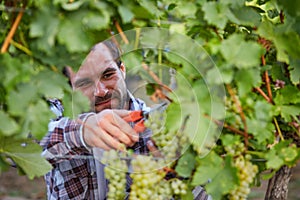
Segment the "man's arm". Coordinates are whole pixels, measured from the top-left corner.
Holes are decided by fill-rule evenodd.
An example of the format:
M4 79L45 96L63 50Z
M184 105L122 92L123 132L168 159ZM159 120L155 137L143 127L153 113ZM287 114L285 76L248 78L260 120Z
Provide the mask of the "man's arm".
M105 110L97 114L93 113L83 114L77 119L73 120L63 117L56 121L49 122L49 130L47 134L40 143L44 150L42 155L46 158L53 164L67 159L78 158L91 155L91 147L98 147L105 150L112 149L124 150L124 146L133 146L139 139L138 135L127 122L122 118L130 114L130 111L124 110Z
M124 151L125 147L129 147L134 145L135 143L139 141L139 134L122 118L128 117L132 111L124 110L112 110L108 109L102 111L99 113L88 116L85 124L83 128L83 139L86 144L91 147L97 147L105 150L114 149Z
M90 155L91 153L90 149L87 147L82 138L83 125L90 114L81 114L77 120L72 120L66 117L63 117L56 121L51 121L48 126L48 133L40 142L41 147L42 145L43 151L42 155L52 164L73 158L78 157L82 157Z

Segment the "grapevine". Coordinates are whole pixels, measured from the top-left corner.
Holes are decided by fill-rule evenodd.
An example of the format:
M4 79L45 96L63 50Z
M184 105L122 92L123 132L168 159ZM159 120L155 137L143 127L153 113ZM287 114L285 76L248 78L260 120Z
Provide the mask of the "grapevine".
M202 111L199 120L189 119L185 131L181 131L176 116L181 114L178 110L167 116L166 121L170 120L176 128L165 127L163 112L151 117L147 125L153 132L153 141L163 156L159 162L154 158L137 158L131 157L133 166L140 159L158 166L157 170L151 169L154 174L157 187L150 187L144 193L148 195L149 191L159 199L177 195L182 196L185 190L189 193L190 185L202 185L214 199L244 199L248 195L254 176L259 177L259 173L273 171L268 177L274 177L284 167L290 170L299 162L300 132L299 59L300 61L299 0L268 0L186 1L152 0L128 1L121 5L119 1L80 1L66 0L54 1L0 0L0 34L1 47L0 62L2 68L0 90L1 123L0 130L0 173L9 168L12 159L16 166L31 179L41 176L50 171L52 166L42 157L29 155L40 155L42 151L34 142L43 138L47 130L49 119L53 118L46 101L48 97L61 98L65 108L64 116L73 118L89 109L89 104L79 95L74 95L66 79L61 72L65 66L71 66L76 71L92 46L98 42L112 37L117 42L124 53L122 60L128 72L133 71L132 75L138 75L147 82L159 85L166 81L185 104L197 104ZM122 197L112 191L124 191L127 167L117 154L109 152L109 160L116 158L114 163L107 162L106 173L110 181L108 198ZM234 143L221 144L216 136L203 146L209 146L210 153L205 157L201 157L202 146L190 138L194 125L199 125L198 135L203 134L204 130L212 130L208 121L219 127L223 135L240 136ZM173 33L178 33L192 40L203 48L214 63L215 68L209 62L202 62L205 55L198 54L191 44L174 37ZM168 65L176 72L172 81L166 80L165 73L152 73L155 68ZM138 175L142 174L147 179L146 173L132 171L132 176L134 180L130 198L138 198L134 193L140 190ZM211 97L216 90L207 90L208 84L214 88L224 84L226 94L214 102ZM186 179L174 178L166 180L163 176L162 165L169 167L176 176L182 175ZM157 98L162 97L169 101L169 94L154 89ZM177 78L181 73L192 88L186 88L182 86L185 82ZM218 102L225 102L226 116L223 116ZM172 183L182 181L187 186L173 187ZM260 161L258 170L249 153ZM155 31L143 33L144 27L152 27ZM187 115L192 114L194 110L183 106ZM269 182L275 184L281 180L274 178ZM221 79L215 76L215 71L221 72ZM189 89L196 93L197 98L189 93ZM167 30L168 34L160 34L163 29ZM126 78L131 78L131 74L126 72ZM216 103L218 109L211 109ZM281 183L290 182L288 178ZM144 67L146 62L150 68ZM271 184L269 192L273 192ZM183 151L190 146L189 151Z

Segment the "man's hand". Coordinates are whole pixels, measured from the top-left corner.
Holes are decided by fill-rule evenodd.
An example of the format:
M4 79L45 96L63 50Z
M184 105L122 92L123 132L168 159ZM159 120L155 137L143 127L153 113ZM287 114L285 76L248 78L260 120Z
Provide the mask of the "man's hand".
M124 146L131 146L135 144L139 139L139 135L123 118L129 115L132 111L124 110L104 110L99 113L89 116L86 121L83 127L83 138L86 144L92 147L99 147L105 150L114 149L125 151Z

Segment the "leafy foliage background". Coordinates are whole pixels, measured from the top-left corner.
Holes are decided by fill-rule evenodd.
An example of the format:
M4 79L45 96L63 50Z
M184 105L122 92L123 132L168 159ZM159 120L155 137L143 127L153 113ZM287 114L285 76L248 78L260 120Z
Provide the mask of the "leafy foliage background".
M279 168L285 165L293 167L300 158L299 142L300 132L299 118L300 108L300 36L300 0L255 0L251 1L231 0L214 1L202 0L151 0L124 1L112 0L105 1L89 0L12 0L8 1L0 0L0 40L2 45L0 57L1 75L0 92L0 173L11 164L8 158L12 159L17 165L20 171L26 174L31 178L45 174L51 167L47 162L40 157L41 150L35 141L41 139L46 133L49 119L53 117L45 99L53 97L61 97L66 107L66 113L71 117L86 107L86 99L78 97L72 105L68 103L74 94L62 72L63 66L70 66L77 69L91 47L96 43L122 31L146 27L160 27L190 37L203 47L210 55L223 79L215 79L213 71L206 73L206 81L218 85L226 85L226 113L221 138L208 156L201 158L193 154L181 158L196 160L196 164L188 172L192 185L203 184L211 177L211 181L205 188L216 200L226 195L238 182L235 169L231 163L235 158L224 154L224 146L234 146L237 142L246 145L243 154L253 156L252 162L259 167L260 172L274 170L264 178L271 178ZM176 69L189 76L189 81L195 91L203 91L204 85L203 80L195 74L187 64L165 53L154 52L147 57L148 60L155 59L161 62L173 63ZM205 114L211 114L207 104L208 94L199 92L198 97L199 103L204 109ZM142 60L140 55L125 58L126 67L134 66ZM177 167L177 173L186 175L185 167ZM143 38L144 42L159 37L154 33L148 38ZM22 19L13 31L18 17ZM74 113L71 105L80 108ZM200 174L209 174L209 177L204 177ZM206 122L198 121L205 126ZM186 53L190 50L186 45ZM257 176L257 184L261 177ZM178 41L178 45L185 45Z

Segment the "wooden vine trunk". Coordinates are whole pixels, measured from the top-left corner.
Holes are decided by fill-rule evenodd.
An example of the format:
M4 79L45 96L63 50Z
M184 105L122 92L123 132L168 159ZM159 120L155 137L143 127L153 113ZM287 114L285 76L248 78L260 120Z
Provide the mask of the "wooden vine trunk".
M291 174L292 169L286 166L284 166L280 168L273 177L269 180L268 187L265 197L265 200L287 200L288 198L288 184L290 180L291 176L292 172Z

